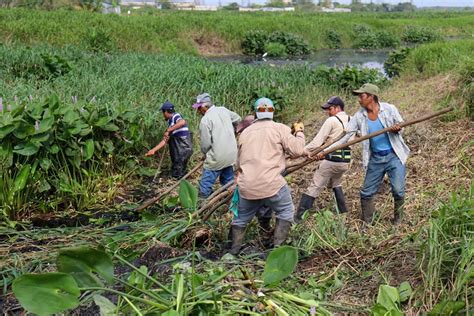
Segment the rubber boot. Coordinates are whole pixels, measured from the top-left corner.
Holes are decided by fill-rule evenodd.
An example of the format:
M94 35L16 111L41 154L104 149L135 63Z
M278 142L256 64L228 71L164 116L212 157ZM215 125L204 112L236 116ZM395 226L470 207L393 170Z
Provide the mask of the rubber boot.
M395 199L394 202L394 217L391 222L392 222L393 225L399 225L401 222L403 217L404 209L404 198L400 198L402 199Z
M259 234L261 238L262 245L266 248L267 248L271 247L272 243L271 237L273 232L272 233L272 228L270 223L271 219L271 217L260 217L258 218L259 226Z
M294 221L297 223L301 223L302 222L302 218L305 212L313 207L314 202L315 198L304 193L301 197L299 205L296 213L294 217Z
M232 244L231 248L229 252L233 255L237 255L240 251L245 237L245 227L231 225L232 239Z
M291 222L284 220L278 219L277 217L274 235L274 247L276 248L283 244L286 240L288 236L291 226Z
M338 211L340 214L345 213L349 212L348 211L345 200L345 197L341 186L340 186L333 188L333 190L335 197Z
M373 218L375 211L375 207L374 202L372 198L367 199L361 198L361 219L367 224L371 224L373 220Z

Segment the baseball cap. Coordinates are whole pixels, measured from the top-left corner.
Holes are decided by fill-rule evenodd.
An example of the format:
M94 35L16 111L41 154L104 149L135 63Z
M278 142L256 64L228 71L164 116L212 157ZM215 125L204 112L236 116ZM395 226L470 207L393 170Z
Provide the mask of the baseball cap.
M200 107L205 103L211 103L211 97L208 93L204 93L199 95L196 97L196 102L192 107L196 109Z
M256 115L257 119L273 119L274 109L274 105L272 100L268 98L262 97L264 98L259 98L254 104L254 110L256 111ZM259 108L271 108L272 110L270 111L260 112L256 110Z
M353 90L353 94L359 95L358 94L366 93L377 96L379 95L379 87L373 84L367 83L363 85L358 89L357 90Z
M168 100L166 100L162 105L160 109L162 111L170 110L174 110L174 105Z
M336 96L332 96L332 97L328 99L326 103L321 106L321 108L326 109L330 108L332 106L340 106L342 110L343 108L344 110L344 103L340 97Z

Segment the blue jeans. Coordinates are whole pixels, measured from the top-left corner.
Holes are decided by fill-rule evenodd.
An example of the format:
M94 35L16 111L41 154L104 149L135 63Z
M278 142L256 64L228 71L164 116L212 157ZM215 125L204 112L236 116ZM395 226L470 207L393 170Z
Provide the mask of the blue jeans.
M402 164L400 160L394 152L392 152L385 156L381 156L374 154L372 154L369 160L367 171L362 189L361 190L360 195L362 199L371 199L377 192L385 174L387 173L390 181L393 197L398 200L404 198L405 192L405 176L406 172L405 165Z
M267 217L272 215L268 211L275 211L275 217L282 220L293 222L294 211L294 207L289 186L285 185L274 195L265 199L253 200L247 200L240 195L238 207L238 216L234 216L232 223L232 226L246 227L256 215L260 217Z
M204 168L201 179L199 185L199 196L205 198L209 197L212 192L212 188L217 178L219 177L220 183L222 185L224 185L233 180L234 180L234 175L233 168L234 167L230 166L219 170L210 170Z

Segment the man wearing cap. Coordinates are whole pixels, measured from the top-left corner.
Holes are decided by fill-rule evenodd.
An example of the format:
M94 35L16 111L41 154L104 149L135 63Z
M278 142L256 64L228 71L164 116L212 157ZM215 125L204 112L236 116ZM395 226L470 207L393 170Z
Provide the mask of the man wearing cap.
M237 125L241 120L240 116L224 107L219 107L212 104L211 98L208 93L204 93L197 96L197 102L192 106L203 116L199 125L201 143L200 144L201 151L205 156L204 168L199 186L199 197L206 198L211 195L213 186L218 176L222 186L234 179L234 175L233 166L237 157L237 143L235 137L235 130L234 125Z
M174 106L170 101L166 101L160 108L163 114L164 119L167 120L168 127L164 134L164 140L169 143L170 154L172 163L172 177L178 179L182 178L186 172L187 164L193 152L192 143L192 137L186 122L179 113L175 112ZM151 156L160 148L158 144L145 155L147 156Z
M316 198L326 185L333 189L339 214L348 212L346 205L344 195L342 188L342 176L349 168L349 164L351 157L350 148L344 148L326 156L324 161L321 162L313 177L312 183L302 195L295 217L295 222L302 222L302 217L306 210L311 209ZM332 142L343 134L351 118L344 112L344 103L340 97L333 96L321 107L330 116L323 124L321 128L315 137L305 148L308 155L312 155L310 153L324 144Z
M239 138L238 147L237 172L237 183L240 195L238 206L238 213L234 218L232 224L232 243L231 254L238 254L244 241L246 227L264 204L275 212L276 224L273 243L275 247L280 246L287 238L293 219L294 207L289 188L281 172L285 169L285 152L294 157L304 155L304 148L305 138L303 132L304 126L301 122L293 125L295 135L292 135L291 129L287 126L273 121L274 107L273 102L267 98L259 98L254 105L257 120L243 131Z
M388 174L394 199L394 216L391 222L396 225L400 223L403 215L405 188L405 166L410 151L404 141L400 132L402 127L398 126L403 120L396 107L390 103L379 102L379 88L375 85L367 83L353 93L358 95L361 108L353 117L348 125L346 135L339 141L331 147L346 143L355 132L360 132L361 136L373 133L384 128L390 127L390 131L362 142L362 155L363 165L366 170L366 174L363 186L360 193L361 199L362 220L367 223L372 223L375 208L373 198L383 180L385 174Z

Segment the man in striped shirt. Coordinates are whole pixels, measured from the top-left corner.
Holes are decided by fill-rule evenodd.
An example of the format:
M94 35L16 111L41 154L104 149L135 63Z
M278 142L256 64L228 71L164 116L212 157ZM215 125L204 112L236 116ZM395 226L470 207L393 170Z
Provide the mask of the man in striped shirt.
M168 124L168 127L164 134L164 138L169 144L170 153L172 164L172 169L171 174L173 178L180 179L185 175L188 162L193 152L192 140L192 136L189 130L187 123L179 113L175 112L174 106L170 101L166 101L160 108L164 117ZM156 151L156 147L149 151L146 156L153 155Z

